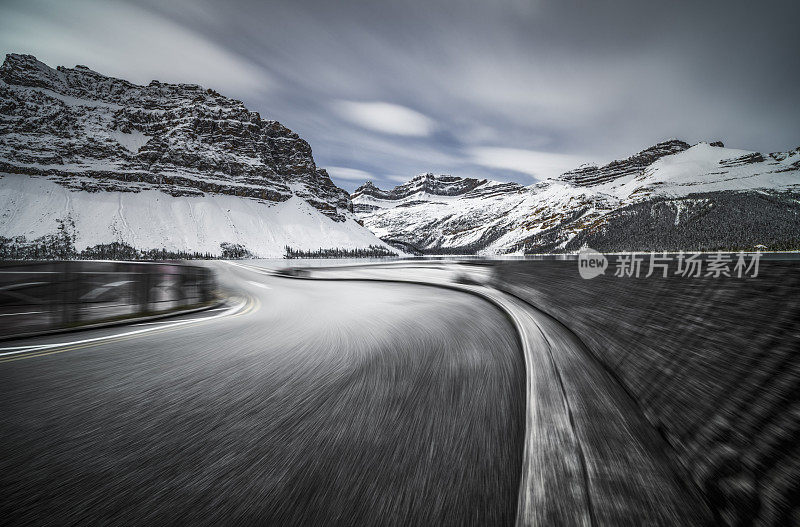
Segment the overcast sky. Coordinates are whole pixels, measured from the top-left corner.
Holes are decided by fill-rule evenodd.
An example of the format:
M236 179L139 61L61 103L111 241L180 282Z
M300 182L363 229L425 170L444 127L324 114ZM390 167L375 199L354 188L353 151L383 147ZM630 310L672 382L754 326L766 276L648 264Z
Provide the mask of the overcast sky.
M266 118L277 119L310 142L318 165L329 170L336 183L350 191L369 178L381 187L393 186L425 171L516 181L527 185L587 162L603 162L626 156L672 136L691 142L720 139L731 147L768 151L784 150L800 146L800 2L564 1L485 0L392 2L332 0L242 1L1 1L0 6L0 51L30 53L52 66L84 64L97 71L143 84L155 79L171 82L196 82L238 99Z

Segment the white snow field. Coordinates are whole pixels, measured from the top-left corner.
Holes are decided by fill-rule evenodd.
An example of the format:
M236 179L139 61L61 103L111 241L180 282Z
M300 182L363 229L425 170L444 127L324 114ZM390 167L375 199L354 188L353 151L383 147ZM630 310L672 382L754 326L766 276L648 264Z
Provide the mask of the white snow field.
M636 200L636 195L646 189L652 190L653 194L674 197L681 197L694 193L730 190L736 191L753 190L785 190L800 187L800 170L792 168L792 164L800 160L800 150L777 154L778 160L767 156L765 161L726 167L722 162L757 153L752 151L715 147L705 143L699 143L684 151L663 157L650 165L641 176L628 176L593 188L598 192L608 193L622 200Z
M373 234L350 218L343 222L334 222L297 195L282 203L268 202L222 194L174 197L156 190L143 190L139 192L95 192L73 191L46 178L0 173L0 237L24 236L29 240L58 231L58 220L72 219L75 226L77 251L99 244L123 242L138 249L165 249L169 251L208 252L215 255L221 255L220 243L227 242L242 245L256 256L266 258L283 257L285 246L306 250L333 248L354 249L377 245L389 248Z

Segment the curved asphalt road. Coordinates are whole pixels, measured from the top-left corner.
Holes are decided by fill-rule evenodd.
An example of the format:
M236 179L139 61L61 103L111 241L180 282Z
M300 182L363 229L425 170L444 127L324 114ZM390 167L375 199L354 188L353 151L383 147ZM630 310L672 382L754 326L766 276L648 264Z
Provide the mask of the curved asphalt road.
M78 524L444 525L501 525L515 522L525 419L525 370L513 327L495 307L470 295L424 286L338 282L310 282L275 278L230 266L219 266L227 285L248 293L247 305L235 315L224 311L191 315L183 319L217 318L176 326L169 323L82 332L34 341L3 343L3 349L33 342L65 342L159 326L159 330L20 355L0 356L0 414L3 420L0 442L0 516L6 523L47 525Z

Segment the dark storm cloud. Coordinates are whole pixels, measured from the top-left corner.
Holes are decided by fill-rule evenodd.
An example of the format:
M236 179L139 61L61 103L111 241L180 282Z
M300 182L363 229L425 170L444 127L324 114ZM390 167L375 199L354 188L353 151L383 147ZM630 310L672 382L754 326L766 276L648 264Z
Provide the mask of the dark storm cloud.
M800 105L796 104L800 70L797 2L732 3L728 2L626 2L422 1L411 3L363 1L292 1L258 2L78 3L66 8L45 2L9 5L1 43L7 51L32 51L49 63L86 63L98 70L144 82L153 77L200 82L240 98L267 117L278 119L310 141L319 165L329 167L338 183L351 189L367 174L386 186L424 170L532 182L586 161L604 161L626 155L671 136L693 141L720 139L734 147L772 151L800 145Z

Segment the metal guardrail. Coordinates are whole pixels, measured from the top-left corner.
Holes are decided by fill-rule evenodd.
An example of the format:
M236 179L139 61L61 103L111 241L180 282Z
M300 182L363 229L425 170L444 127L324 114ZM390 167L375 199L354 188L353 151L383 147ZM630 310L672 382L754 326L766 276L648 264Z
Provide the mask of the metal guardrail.
M53 262L0 262L0 339L127 318L154 315L200 306L212 302L215 283L213 271L205 267L174 263L91 261L57 261Z

